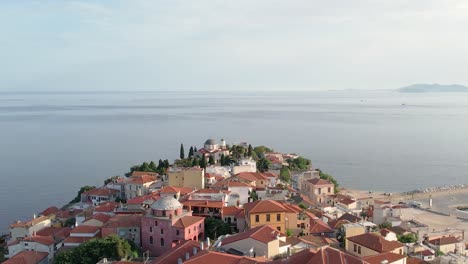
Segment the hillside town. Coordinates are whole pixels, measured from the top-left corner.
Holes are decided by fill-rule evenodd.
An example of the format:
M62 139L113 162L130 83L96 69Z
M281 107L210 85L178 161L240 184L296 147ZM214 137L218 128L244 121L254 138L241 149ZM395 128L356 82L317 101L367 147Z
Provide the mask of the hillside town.
M359 264L466 263L465 230L436 228L419 216L419 212L425 213L419 202L395 199L393 194L378 195L371 192L357 194L340 187L333 177L314 167L310 161L293 153L280 153L263 146L255 147L245 142L230 145L224 140L207 139L200 148L192 146L185 156L186 149L181 145L179 159L170 164L166 161L152 162L133 167L125 176L109 178L102 187L87 186L81 189L78 197L62 208L52 206L36 213L27 221L16 221L10 225L8 234L4 239L4 264L94 263L203 264L211 263L334 264ZM100 245L97 241L127 243L136 250L134 255L119 254L103 254L85 258L83 248L90 245Z

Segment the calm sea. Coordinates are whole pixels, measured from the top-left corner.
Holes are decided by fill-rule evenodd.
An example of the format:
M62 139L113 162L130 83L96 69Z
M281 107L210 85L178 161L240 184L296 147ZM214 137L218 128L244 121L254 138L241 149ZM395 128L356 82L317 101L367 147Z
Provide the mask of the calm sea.
M180 144L201 146L207 138L226 139L228 143L246 141L256 145L266 145L282 152L293 152L311 158L314 166L334 175L343 186L380 191L402 191L438 185L468 183L468 94L404 94L388 91L331 91L327 92L209 92L47 93L0 93L0 231L15 219L24 219L52 205L60 206L72 199L81 185L99 185L109 176L124 174L130 166L147 160L172 159L178 157Z

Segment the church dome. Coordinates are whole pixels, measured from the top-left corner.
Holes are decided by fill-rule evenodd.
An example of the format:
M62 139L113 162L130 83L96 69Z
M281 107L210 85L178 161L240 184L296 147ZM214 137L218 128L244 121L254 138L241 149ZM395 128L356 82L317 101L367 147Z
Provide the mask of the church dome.
M182 207L182 204L174 198L170 196L165 196L167 197L162 197L154 203L151 206L152 209L157 210L165 211L166 210L176 210Z
M213 139L209 139L203 144L206 145L216 145L216 141Z

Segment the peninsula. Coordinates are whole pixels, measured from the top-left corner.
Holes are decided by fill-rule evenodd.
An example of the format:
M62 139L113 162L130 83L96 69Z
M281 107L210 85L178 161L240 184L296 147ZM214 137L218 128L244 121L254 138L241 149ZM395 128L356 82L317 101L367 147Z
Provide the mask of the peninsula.
M450 85L432 84L415 84L408 86L397 89L397 91L404 93L423 93L440 92L449 93L468 92L468 87L462 85L454 84Z
M168 160L150 161L134 166L123 176L114 176L105 180L102 186L84 186L70 203L60 208L53 206L36 212L28 222L16 221L10 225L8 235L3 237L1 248L8 264L17 263L40 264L93 264L100 263L129 264L161 264L254 263L299 264L308 263L329 264L354 263L369 264L392 263L423 263L430 260L451 261L466 260L465 254L466 206L447 203L440 193L449 193L459 201L463 199L466 189L464 185L444 187L397 194L350 190L340 187L335 178L312 165L310 160L294 153L282 153L265 146L254 147L246 142L229 144L224 140L207 139L200 147L192 146L187 150L181 143L178 158L172 164Z

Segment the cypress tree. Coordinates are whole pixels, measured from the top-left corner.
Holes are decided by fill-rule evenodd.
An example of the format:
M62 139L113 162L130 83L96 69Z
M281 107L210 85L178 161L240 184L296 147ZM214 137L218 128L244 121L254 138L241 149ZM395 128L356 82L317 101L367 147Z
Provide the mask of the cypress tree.
M189 151L188 157L191 158L194 154L194 150L192 145L189 150Z
M202 157L200 163L200 167L202 168L206 168L206 161L205 157Z
M252 157L253 148L252 148L251 144L249 144L248 149L248 156L251 157Z
M210 156L209 159L209 163L210 165L214 165L215 163L213 156Z
M225 156L226 155L222 154L220 160L220 162L221 166L225 166L226 165L225 162Z
M185 157L184 148L183 144L181 144L180 149L180 159L184 159Z

